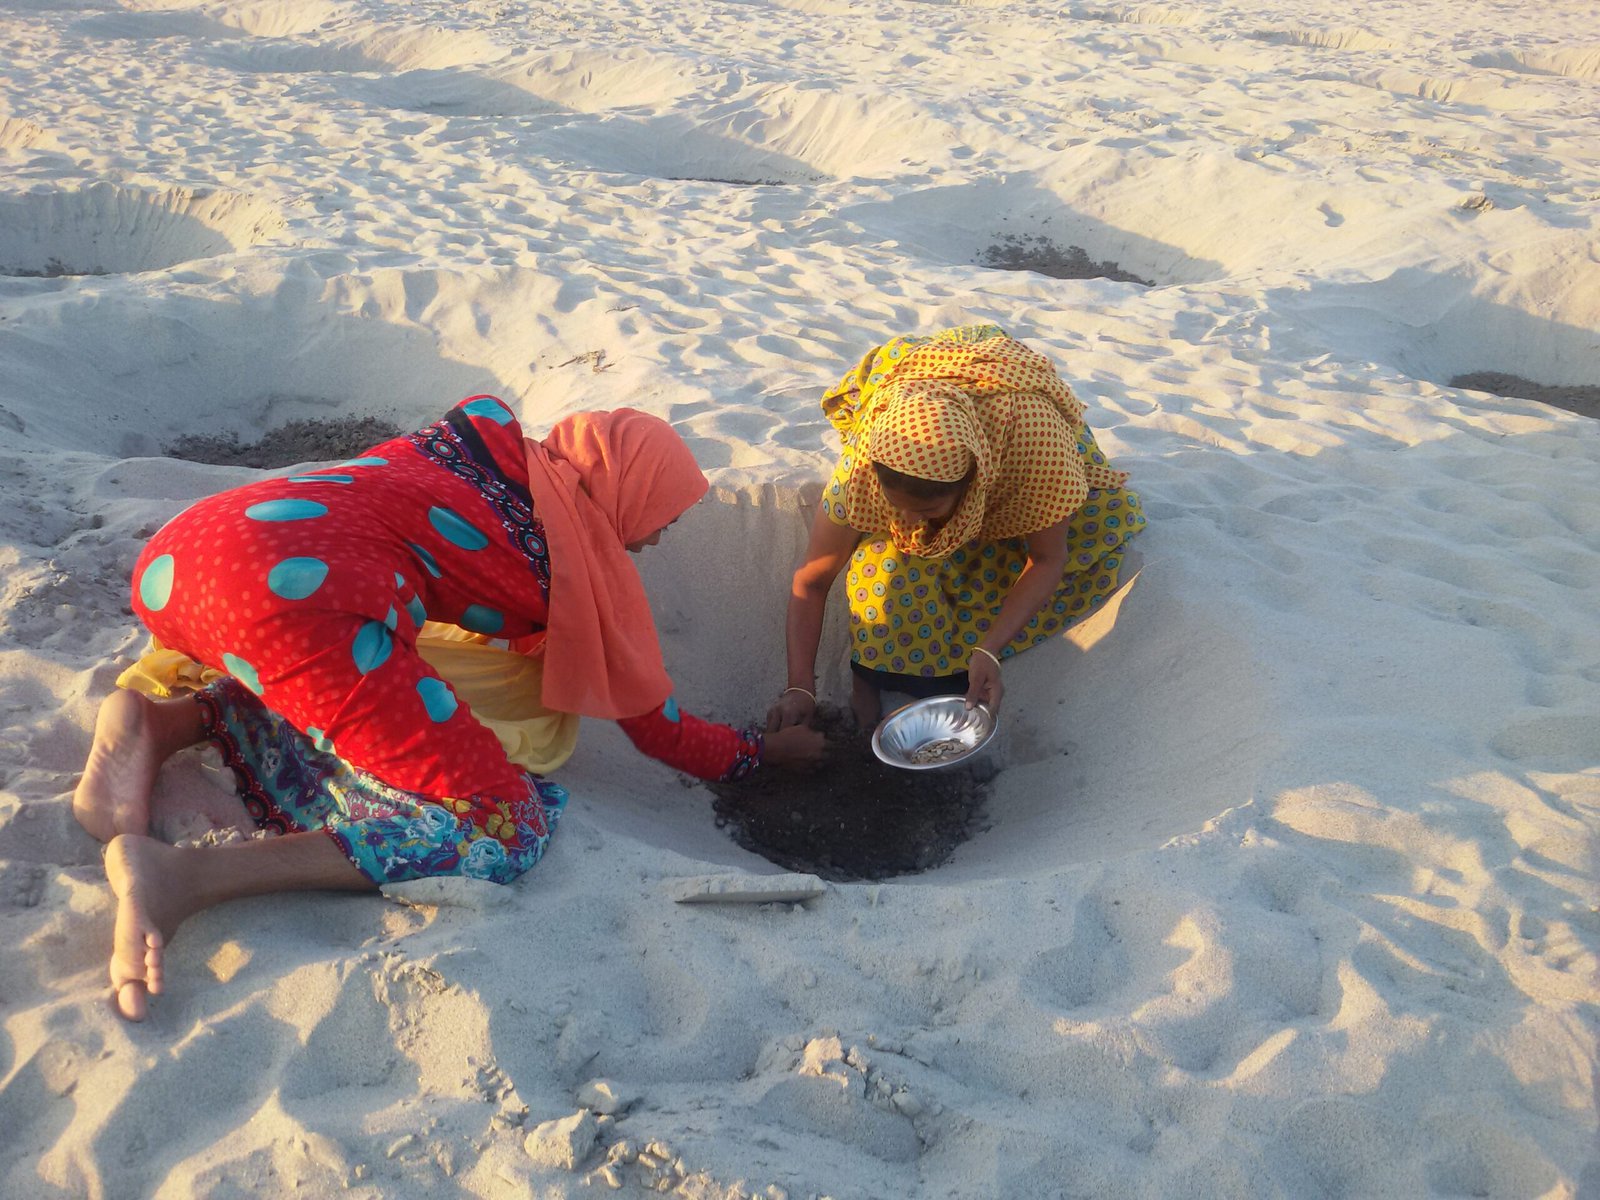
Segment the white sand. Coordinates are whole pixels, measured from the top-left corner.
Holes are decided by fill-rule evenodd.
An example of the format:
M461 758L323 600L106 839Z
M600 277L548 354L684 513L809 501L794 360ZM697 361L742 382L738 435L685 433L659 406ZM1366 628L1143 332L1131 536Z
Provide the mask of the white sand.
M0 1197L561 1197L674 1188L685 1197L1597 1197L1597 952L1600 948L1600 427L1569 412L1447 387L1457 373L1501 370L1553 385L1600 384L1600 8L1594 2L1102 5L835 0L385 3L381 0L0 0L0 1049ZM805 905L675 905L675 880L772 868L715 829L708 799L595 723L563 776L575 802L550 856L499 906L448 888L420 906L303 896L233 904L183 928L152 1020L130 1027L109 1013L103 983L111 910L97 851L67 810L95 706L142 639L124 604L140 541L189 500L256 475L159 457L179 433L256 435L291 418L375 415L421 424L470 391L500 393L536 428L578 408L636 404L676 421L720 487L645 565L684 703L732 719L761 711L779 686L783 582L803 542L803 497L832 461L817 394L875 340L969 320L996 320L1056 358L1149 508L1143 574L1119 611L1009 667L1008 741L986 831L937 872L878 885L837 885ZM1004 234L1080 246L1159 287L983 270L973 262ZM599 1077L627 1098L577 1172L539 1164L523 1148L529 1129L576 1115L580 1088ZM227 800L193 757L166 772L168 801ZM823 683L837 697L844 675L836 625Z

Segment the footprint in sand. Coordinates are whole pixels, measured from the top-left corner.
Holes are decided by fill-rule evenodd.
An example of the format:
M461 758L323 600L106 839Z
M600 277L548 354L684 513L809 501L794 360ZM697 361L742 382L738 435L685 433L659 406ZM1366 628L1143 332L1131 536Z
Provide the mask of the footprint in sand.
M1127 924L1107 910L1121 905L1120 899L1092 893L1075 902L1068 916L1070 926L1066 942L1037 954L1021 974L1022 988L1045 1011L1069 1013L1106 1003L1135 982L1130 977L1129 945L1124 941L1118 927Z

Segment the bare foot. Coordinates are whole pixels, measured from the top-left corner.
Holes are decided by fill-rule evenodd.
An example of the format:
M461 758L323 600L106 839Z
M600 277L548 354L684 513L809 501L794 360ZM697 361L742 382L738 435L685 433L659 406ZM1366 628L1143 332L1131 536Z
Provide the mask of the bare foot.
M163 985L163 951L169 938L197 906L177 862L183 852L148 837L121 835L114 838L107 849L105 864L109 882L118 901L109 971L117 1010L128 1020L143 1021L148 1014L148 996L161 993Z
M858 676L853 676L850 706L860 729L868 733L875 728L882 715L882 702L880 690Z
M149 833L151 795L160 766L176 747L168 745L161 726L172 724L150 699L119 687L102 703L97 716L93 742L82 777L73 797L73 812L80 824L95 838L106 843L119 834L143 835Z

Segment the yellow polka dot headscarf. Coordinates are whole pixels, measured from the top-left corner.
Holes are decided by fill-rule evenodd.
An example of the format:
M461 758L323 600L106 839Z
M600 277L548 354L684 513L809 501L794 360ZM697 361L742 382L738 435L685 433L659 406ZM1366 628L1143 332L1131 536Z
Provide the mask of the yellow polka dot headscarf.
M880 392L881 411L867 431L867 442L863 450L869 460L910 476L937 482L954 482L963 479L976 462L978 475L988 474L988 445L974 412L959 388L939 381L893 381Z
M868 533L888 532L901 552L932 558L944 558L974 538L1011 538L1045 529L1077 511L1091 488L1121 487L1127 476L1079 452L1084 408L1046 359L992 326L970 326L944 332L930 339L902 338L875 348L823 398L822 407L844 441L844 452L824 499L832 519ZM961 479L976 464L973 480L952 516L936 531L925 522L907 522L887 503L872 464L876 462L910 476L945 482Z

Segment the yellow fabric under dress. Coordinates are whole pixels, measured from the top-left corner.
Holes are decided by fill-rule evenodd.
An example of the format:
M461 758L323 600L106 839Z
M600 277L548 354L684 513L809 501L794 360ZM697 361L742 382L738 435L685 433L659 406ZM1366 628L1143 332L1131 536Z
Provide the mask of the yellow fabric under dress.
M536 774L548 773L568 761L576 747L580 717L544 708L541 702L542 660L495 646L488 638L450 625L427 621L419 632L418 653L447 681L458 698L467 704L474 716L497 737L511 763ZM199 689L224 675L152 640L152 648L118 678L117 685L161 698Z
M971 650L991 627L1028 561L1025 536L975 536L935 558L905 552L886 526L868 531L852 556L846 579L851 627L853 668L884 686L916 691L941 690L941 681L964 674ZM1069 562L1058 589L1001 652L1002 659L1045 641L1104 602L1119 586L1125 542L1147 524L1138 495L1126 488L1124 474L1112 470L1081 417L1081 406L1072 398L1063 404L1074 437L1071 449L1086 485L1083 502L1069 518ZM959 370L959 350L947 344L982 343L1005 335L995 326L967 326L926 338L899 338L871 352L823 398L824 410L841 433L845 448L823 498L826 513L836 525L854 525L849 517L877 511L863 496L874 484L861 446L877 394L919 345L947 345ZM973 404L982 406L985 396L974 388ZM1012 473L1021 474L1026 467L1013 464Z

